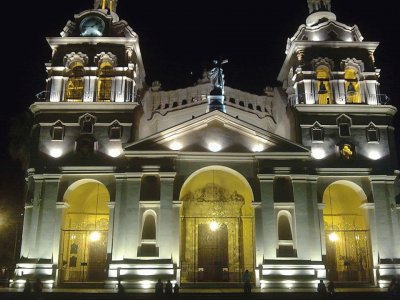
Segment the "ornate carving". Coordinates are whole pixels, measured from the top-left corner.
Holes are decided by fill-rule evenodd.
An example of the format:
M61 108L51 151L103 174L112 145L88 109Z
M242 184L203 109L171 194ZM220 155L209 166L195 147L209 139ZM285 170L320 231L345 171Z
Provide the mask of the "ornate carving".
M76 23L72 21L69 20L63 29L62 33L61 31L61 36L64 37L72 35L76 27Z
M183 199L183 201L210 202L240 202L244 204L244 196L240 195L235 191L232 193L212 183L208 183L204 188L199 189L194 192L189 192Z
M65 66L68 67L72 62L79 61L84 65L87 65L88 61L88 57L87 55L82 53L83 52L74 53L76 52L72 52L64 56L64 60L63 61Z
M364 62L355 58L349 59L351 58L346 58L348 59L342 60L341 65L341 67L343 70L347 68L347 67L351 67L355 68L358 72L359 74L363 72L364 72Z
M303 65L304 57L304 50L300 50L302 49L296 51L296 52L298 63L299 65Z
M184 205L184 215L187 216L219 217L237 217L241 215L241 209L245 202L244 197L235 191L231 192L213 183L209 183L204 187L189 193L183 197Z
M317 58L312 60L311 63L313 70L315 70L320 66L325 66L332 70L334 69L334 62L332 59L325 57L326 58L319 57Z
M112 65L115 66L117 65L117 59L116 55L112 54L111 52L105 53L106 52L102 52L98 54L97 54L94 59L94 62L97 64L101 63L103 61L107 61L111 62Z

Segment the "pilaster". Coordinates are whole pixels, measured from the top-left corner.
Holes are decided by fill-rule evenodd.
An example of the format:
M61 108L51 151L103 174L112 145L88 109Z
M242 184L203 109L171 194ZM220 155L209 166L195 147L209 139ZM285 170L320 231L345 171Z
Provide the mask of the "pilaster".
M160 258L171 258L173 252L177 252L173 249L180 246L178 245L174 245L170 242L175 240L173 234L173 224L174 226L173 217L173 186L176 173L160 173L160 213L158 225L158 238L159 254Z
M277 232L275 216L274 215L273 183L273 176L269 175L265 175L259 174L258 177L260 181L261 197L261 212L262 228L256 227L257 240L256 244L258 249L258 235L261 234L262 235L263 255L263 259L275 259L276 257ZM257 209L256 212L257 215Z

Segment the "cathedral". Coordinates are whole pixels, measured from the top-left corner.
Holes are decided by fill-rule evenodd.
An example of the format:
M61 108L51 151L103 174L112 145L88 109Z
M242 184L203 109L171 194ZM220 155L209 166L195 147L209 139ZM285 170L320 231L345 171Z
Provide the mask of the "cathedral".
M59 37L46 38L53 54L47 65L46 89L30 107L34 117L30 166L26 173L27 186L21 252L11 284L18 287L28 278L40 278L46 287L67 287L73 284L92 284L113 289L119 281L126 287L152 288L158 279L188 286L208 286L211 282L224 286L234 286L241 282L242 274L248 269L253 286L264 288L315 287L320 280L385 287L393 276L400 275L400 205L396 203L396 188L399 178L393 122L396 109L379 90L380 70L375 67L374 54L379 42L364 41L359 28L338 22L331 8L331 0L307 0L309 15L287 43L286 56L278 76L281 86L266 88L264 95L256 95L224 85L223 61L214 61L214 66L196 85L176 90L163 91L158 81L147 88L138 35L117 13L118 0L95 0L93 8L80 12L67 22Z

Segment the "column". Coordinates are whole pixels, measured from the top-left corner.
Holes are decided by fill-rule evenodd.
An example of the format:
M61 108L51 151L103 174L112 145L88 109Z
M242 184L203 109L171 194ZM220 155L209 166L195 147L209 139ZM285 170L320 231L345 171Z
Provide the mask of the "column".
M319 224L320 232L321 250L321 254L322 256L326 255L326 247L325 230L323 214L323 211L325 207L325 204L321 203L319 204L318 205Z
M112 261L118 261L123 259L123 252L124 244L123 242L125 238L124 233L124 228L125 216L124 212L126 208L126 202L127 200L125 196L126 192L126 177L122 176L118 177L116 175L116 192L115 201L114 216L113 221L114 221L112 233L112 243L111 247L112 257ZM110 241L107 243L110 244Z
M37 234L37 242L36 246L38 258L48 259L52 259L53 255L53 246L55 235L59 236L60 232L56 224L56 220L55 216L57 215L56 208L57 198L58 194L59 178L58 176L53 178L46 178L43 183L43 187L42 200L39 204L39 224Z
M109 210L109 224L108 228L107 247L107 252L109 256L112 252L113 241L114 223L114 222L115 202L111 202L108 204Z
M62 236L61 235L63 216L65 210L69 208L69 204L64 202L57 202L56 205L56 212L54 218L55 219L54 224L55 231L54 232L53 243L53 247L52 251L53 255L53 266L57 268L54 269L56 273L52 274L56 277L54 278L56 284L58 281L58 270L60 269L58 265L59 258L60 244Z
M34 186L32 203L31 210L31 216L30 229L28 230L29 234L27 237L27 243L26 248L27 254L27 258L38 258L36 248L37 238L39 223L40 204L42 200L42 192L43 178L40 176L36 175L33 177L34 181L33 187Z
M139 221L139 215L140 197L141 183L142 173L138 174L129 174L127 179L126 192L126 209L122 212L125 216L125 222L124 229L125 233L124 246L124 258L137 258L137 254L139 243L140 228Z
M158 221L157 227L158 236L157 238L159 250L159 254L160 258L171 258L172 253L177 251L173 250L177 247L179 248L179 244L174 246L172 242L174 240L173 233L174 228L173 215L173 190L174 180L176 173L170 172L172 173L160 173L160 183L161 187L160 192L160 215Z
M400 222L398 214L400 213L400 211L396 209L396 199L394 182L395 178L393 178L393 181L391 180L386 181L386 186L389 204L390 206L390 217L392 228L393 235L392 239L394 244L393 251L393 258L400 259Z
M263 259L276 259L277 236L277 232L275 216L274 210L273 187L273 175L267 175L259 174L258 177L260 181L261 197L261 224L257 220L257 214L256 217L256 247L257 249L262 245L263 249ZM262 236L262 244L259 245L260 238L259 237L260 233ZM262 228L258 228L259 225L262 225ZM256 214L259 213L256 209Z
M32 227L32 217L33 205L29 203L30 204L26 203L25 206L24 219L23 224L22 239L21 246L20 257L28 257L30 248L30 238L28 238L32 235L31 231Z
M320 222L320 216L321 218L319 207L317 193L317 179L315 176L314 178L310 178L309 183L311 186L310 193L311 191L310 197L308 200L308 207L310 215L309 219L310 235L312 232L314 239L313 250L314 250L312 254L311 259L315 261L322 261L322 247L325 247L325 243L321 244L326 238L321 239L321 235L323 232L323 227Z
M394 257L394 240L395 236L392 225L391 202L384 178L376 178L371 178L372 184L372 192L375 205L375 216L377 233L377 237L379 253L379 259L390 259Z
M321 255L320 238L318 230L319 225L319 221L316 222L318 211L316 200L316 188L310 187L306 177L292 177L294 197L295 207L295 213L297 249L298 257L300 259L321 261Z
M366 204L362 204L360 208L364 210L364 211L370 232L371 254L372 260L372 264L374 280L375 285L377 282L377 278L379 266L379 250L378 245L377 234L375 218L375 204L373 203L364 203Z

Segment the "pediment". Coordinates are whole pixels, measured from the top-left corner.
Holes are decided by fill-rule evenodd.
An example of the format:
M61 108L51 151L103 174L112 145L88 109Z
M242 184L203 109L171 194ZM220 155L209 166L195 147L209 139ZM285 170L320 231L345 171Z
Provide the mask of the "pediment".
M309 154L309 149L274 134L228 115L219 111L213 111L175 126L143 139L130 144L125 147L125 154L129 156L136 156L149 155L157 153L171 154L176 153L235 153L239 154L288 153L297 153L304 156Z

